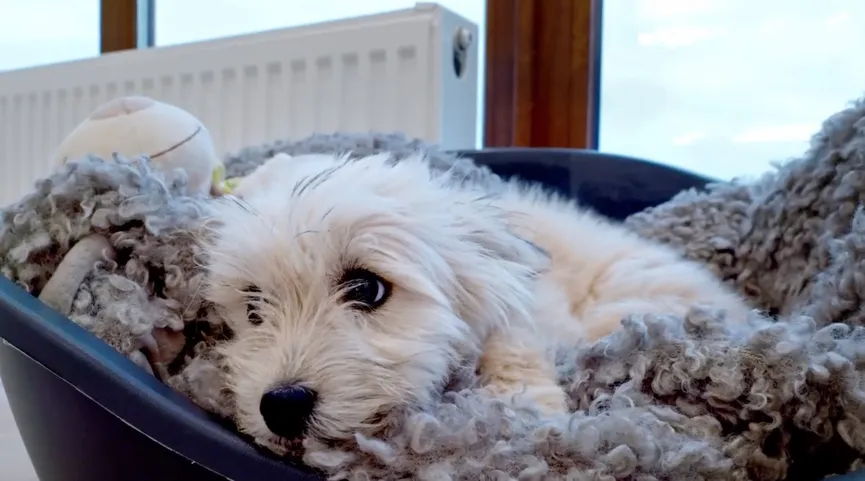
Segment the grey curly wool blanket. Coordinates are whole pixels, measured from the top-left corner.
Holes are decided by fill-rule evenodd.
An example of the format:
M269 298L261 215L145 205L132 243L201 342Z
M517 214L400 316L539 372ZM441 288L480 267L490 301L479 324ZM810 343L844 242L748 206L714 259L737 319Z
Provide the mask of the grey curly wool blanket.
M595 343L562 348L559 357L560 380L570 396L572 416L542 417L535 410L486 397L473 390L472 373L461 373L439 403L422 412L394 413L381 439L361 437L339 446L306 445L302 461L338 479L701 480L814 480L858 467L865 452L865 333L861 297L865 289L865 215L858 209L865 194L865 100L828 119L807 153L754 182L719 183L700 191L685 191L667 203L628 218L625 224L643 235L677 247L687 256L707 264L773 317L755 315L746 323L726 323L722 315L696 309L684 318L635 315L623 320L621 330ZM0 270L36 296L53 289L49 281L67 252L94 233L107 238L116 254L95 264L67 304L55 301L75 321L141 364L141 356L159 360L155 374L209 411L231 418L231 399L221 391L219 366L208 350L225 333L197 294L203 274L195 261L200 227L209 214L209 199L188 196L182 175L154 173L145 162L88 160L69 164L38 184L34 193L2 211L0 222ZM274 153L353 151L357 155L386 150L399 157L419 149L426 150L439 168L495 189L498 179L485 170L402 136L361 136L331 135L249 149L226 159L228 176L243 175Z

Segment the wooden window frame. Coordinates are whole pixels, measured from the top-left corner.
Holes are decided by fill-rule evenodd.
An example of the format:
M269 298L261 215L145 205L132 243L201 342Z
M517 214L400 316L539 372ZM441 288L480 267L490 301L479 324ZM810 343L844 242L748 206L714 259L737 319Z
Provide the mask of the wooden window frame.
M550 147L598 149L602 0L486 0L486 72L484 98L484 147ZM101 0L101 53L107 53L131 49L153 47L155 39L155 0Z
M484 120L484 147L549 147L597 149L598 141L602 0L487 0L486 29L486 66Z
M155 0L100 0L100 50L102 54L125 50L154 47L155 37Z

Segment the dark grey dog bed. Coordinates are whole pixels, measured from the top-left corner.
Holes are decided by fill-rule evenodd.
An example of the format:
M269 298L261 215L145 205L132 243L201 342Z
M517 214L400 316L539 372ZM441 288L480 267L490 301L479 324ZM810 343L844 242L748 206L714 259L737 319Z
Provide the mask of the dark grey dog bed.
M546 420L530 410L515 410L470 390L449 393L444 403L394 421L394 428L385 439L360 439L342 446L310 446L302 460L334 476L354 479L815 479L854 468L865 449L865 399L861 394L865 331L859 326L861 233L858 207L865 189L861 127L864 108L858 103L827 122L809 153L755 183L720 184L685 192L658 207L630 216L625 223L645 235L679 246L686 255L705 262L779 320L757 316L747 325L730 326L717 314L695 311L684 319L635 315L624 321L622 330L593 345L576 346L561 355L561 379L577 411L571 419ZM207 212L202 201L185 196L182 182L157 181L144 165L115 167L85 162L40 184L38 193L5 212L0 239L4 273L38 295L67 249L85 234L102 231L122 256L92 273L71 306L71 317L129 356L138 351L142 325L151 328L199 322L207 306L194 306L195 268L170 269L194 254L194 243L183 233ZM566 168L574 196L584 199L609 197L608 209L626 215L655 203L637 201L671 178L688 179L687 175L649 164L631 164L630 173L608 170L605 183L579 183L580 176L593 170L586 164L557 161ZM201 389L219 371L206 362L191 370L207 351L187 350L182 367L169 372L168 382L214 413L231 416L230 400L222 399L218 390ZM496 178L458 162L468 182L482 182L495 190ZM310 149L302 144L284 144L271 150ZM524 157L525 165L556 164ZM438 153L448 169L455 161L444 153ZM83 175L87 184L68 180ZM158 289L149 281L164 278ZM510 173L532 175L518 168ZM8 340L16 334L0 331Z

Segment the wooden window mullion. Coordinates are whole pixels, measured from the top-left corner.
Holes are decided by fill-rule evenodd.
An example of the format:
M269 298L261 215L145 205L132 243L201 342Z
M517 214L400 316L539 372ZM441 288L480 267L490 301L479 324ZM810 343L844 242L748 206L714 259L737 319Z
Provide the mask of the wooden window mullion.
M152 47L154 43L154 16L155 0L100 0L100 49L102 54L131 49Z
M487 42L485 96L485 147L519 146L532 147L597 148L598 97L601 0L487 0Z

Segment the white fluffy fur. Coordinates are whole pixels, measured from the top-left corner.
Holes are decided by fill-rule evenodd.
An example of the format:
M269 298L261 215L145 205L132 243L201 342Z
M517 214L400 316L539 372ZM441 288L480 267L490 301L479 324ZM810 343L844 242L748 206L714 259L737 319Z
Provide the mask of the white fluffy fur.
M375 428L380 413L432 402L456 364L475 363L486 388L495 395L527 398L549 413L567 410L565 396L555 380L550 355L557 344L596 339L612 331L632 312L683 314L696 303L715 305L743 318L749 308L705 269L588 212L535 188L513 183L500 196L453 186L444 175L433 175L422 157L393 162L385 155L352 160L325 155L290 157L280 154L241 182L235 194L243 200L226 201L209 248L209 299L219 307L236 336L223 346L231 391L235 394L240 428L271 449L285 444L267 429L258 409L262 393L283 381L299 381L320 393L307 437L332 440ZM366 314L341 304L334 284L344 270L360 265L393 283L393 294L381 308ZM247 320L245 288L253 283L262 290L262 326L252 326Z

